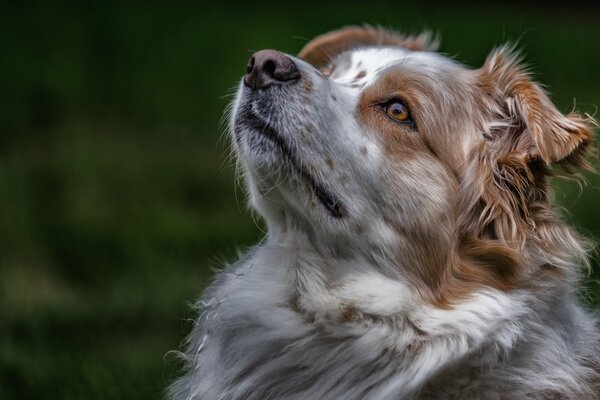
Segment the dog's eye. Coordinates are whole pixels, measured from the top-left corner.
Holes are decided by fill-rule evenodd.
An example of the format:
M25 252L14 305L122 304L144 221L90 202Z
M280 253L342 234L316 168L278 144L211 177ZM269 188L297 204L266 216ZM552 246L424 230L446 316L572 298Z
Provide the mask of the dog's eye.
M394 120L402 122L406 122L410 120L410 116L407 108L404 103L398 100L394 100L384 105L384 109L387 115Z

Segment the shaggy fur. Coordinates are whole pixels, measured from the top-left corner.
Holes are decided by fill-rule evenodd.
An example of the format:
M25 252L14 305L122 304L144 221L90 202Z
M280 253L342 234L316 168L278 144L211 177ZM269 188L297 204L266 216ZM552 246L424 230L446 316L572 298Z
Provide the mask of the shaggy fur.
M293 60L301 73L299 79L255 90L240 83L231 118L232 143L245 172L252 206L265 218L269 232L264 241L222 272L197 304L201 312L184 355L186 373L169 390L172 400L363 399L600 399L600 332L597 316L580 306L576 294L580 270L586 267L590 245L560 219L552 205L547 178L553 171L571 172L589 166L585 160L592 140L592 118L574 113L563 115L529 76L510 47L494 50L480 69L470 69L434 51L437 44L427 35L405 36L369 27L342 29L314 39ZM391 117L387 107L398 102L407 108L410 117L402 122Z

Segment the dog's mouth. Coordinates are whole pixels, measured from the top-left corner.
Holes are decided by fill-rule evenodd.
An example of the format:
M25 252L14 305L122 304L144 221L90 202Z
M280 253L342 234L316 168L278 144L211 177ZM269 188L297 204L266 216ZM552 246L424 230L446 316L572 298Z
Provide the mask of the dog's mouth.
M316 197L330 215L336 219L343 218L347 214L346 209L338 198L319 184L313 176L298 162L295 154L281 135L271 126L252 111L248 109L240 112L236 119L236 131L240 127L248 128L257 133L265 137L276 145L291 166L308 185Z

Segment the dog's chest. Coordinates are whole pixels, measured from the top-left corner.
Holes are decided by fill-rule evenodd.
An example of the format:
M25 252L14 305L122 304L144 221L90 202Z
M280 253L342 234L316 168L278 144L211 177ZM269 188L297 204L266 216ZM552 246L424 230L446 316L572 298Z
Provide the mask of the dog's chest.
M264 268L260 257L254 256L241 261L221 274L202 301L205 308L193 337L197 370L217 376L224 386L218 391L229 393L231 399L260 399L271 398L302 399L313 398L317 399L413 398L426 382L440 373L445 365L463 358L477 342L478 338L456 337L451 340L429 337L430 332L423 332L409 314L412 306L404 285L383 280L376 275L364 275L330 288L323 279L305 274L300 277L284 263L274 268ZM441 319L441 325L450 323ZM462 387L464 382L454 382ZM431 316L440 319L440 315Z

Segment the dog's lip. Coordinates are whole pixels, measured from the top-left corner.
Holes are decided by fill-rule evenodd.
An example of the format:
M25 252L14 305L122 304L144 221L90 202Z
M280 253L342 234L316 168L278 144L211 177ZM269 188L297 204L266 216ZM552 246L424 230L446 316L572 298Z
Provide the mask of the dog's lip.
M236 125L243 126L249 128L263 135L275 144L289 161L292 166L307 183L320 202L331 216L338 219L347 215L346 209L338 198L327 190L320 184L316 180L307 170L301 167L301 164L296 161L296 157L294 153L283 138L278 134L276 130L253 111L248 109L241 112L236 119Z

